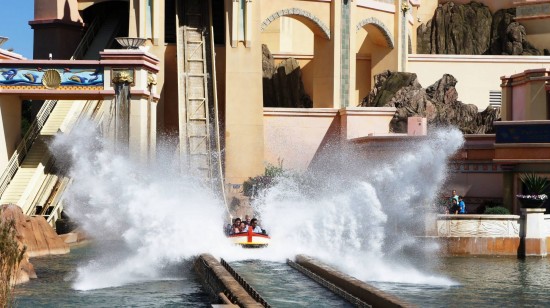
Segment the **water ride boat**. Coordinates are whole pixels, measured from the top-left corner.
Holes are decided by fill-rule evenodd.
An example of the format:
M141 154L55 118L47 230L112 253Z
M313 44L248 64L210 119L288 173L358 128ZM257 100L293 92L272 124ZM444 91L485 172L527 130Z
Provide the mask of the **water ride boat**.
M252 232L252 228L248 228L248 232L244 232L235 234L228 235L228 238L235 244L240 245L244 248L260 248L268 246L269 242L270 242L270 238L267 234L263 233L261 234Z

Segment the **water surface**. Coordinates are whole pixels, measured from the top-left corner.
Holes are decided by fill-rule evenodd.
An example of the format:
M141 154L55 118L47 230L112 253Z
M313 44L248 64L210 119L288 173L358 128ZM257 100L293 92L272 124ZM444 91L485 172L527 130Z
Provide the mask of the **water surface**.
M31 259L39 278L17 287L15 295L17 307L210 307L210 303L200 284L191 273L192 269L188 266L183 266L173 273L173 278L155 281L138 282L118 287L114 287L84 291L74 290L72 284L76 276L77 265L87 262L95 257L95 253L92 247L85 247L71 248L71 253L66 255L35 258Z
M456 281L460 285L445 287L440 287L432 285L370 282L377 287L410 302L422 307L537 307L550 306L550 260L543 258L530 258L522 261L512 257L453 257L440 260L439 273Z

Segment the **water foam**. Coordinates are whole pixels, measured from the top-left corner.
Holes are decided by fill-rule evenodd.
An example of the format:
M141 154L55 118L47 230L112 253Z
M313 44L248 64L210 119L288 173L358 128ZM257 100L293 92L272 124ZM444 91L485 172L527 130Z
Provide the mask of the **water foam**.
M454 285L454 281L430 273L429 264L437 264L437 258L430 249L434 247L421 245L414 235L422 233L424 226L424 216L432 210L429 205L433 203L441 186L447 175L447 159L463 145L463 135L457 129L440 129L433 132L429 138L402 144L398 155L383 155L374 159L366 157L355 149L341 149L328 153L322 168L313 171L306 179L291 177L282 179L257 202L258 211L261 215L263 225L271 232L272 244L266 250L264 257L274 260L288 258L300 253L316 257L361 280L442 285Z
M80 266L73 287L79 290L113 287L145 280L171 279L170 265L192 258L201 253L207 252L230 261L248 259L283 261L298 254L310 254L362 280L369 280L446 285L454 284L451 280L417 269L402 252L407 247L418 245L412 235L421 223L427 206L434 198L446 174L446 161L464 142L460 132L454 129L438 130L428 139L419 141L392 159L372 159L358 158L358 152L344 150L326 155L324 165L332 168L319 168L304 177L284 177L256 203L263 227L267 228L272 238L271 244L267 249L247 250L231 245L221 232L226 209L199 180L179 172L170 161L174 148L160 146L158 162L148 166L116 154L96 132L91 124L79 126L71 135L58 135L51 147L58 161L67 162L68 173L73 181L64 198L67 213L95 240L102 251L100 256Z
M224 207L198 179L179 173L169 159L168 150L159 152L161 162L149 167L114 153L107 143L95 132L92 124L82 125L70 135L60 135L53 141L52 150L58 161L68 162L68 173L74 181L64 196L64 202L67 213L93 238L102 251L99 257L79 267L74 289L84 290L118 286L138 281L160 279L174 275L165 271L168 266L191 258L201 253L208 252L215 254L230 251L240 252L239 248L231 246L223 235Z

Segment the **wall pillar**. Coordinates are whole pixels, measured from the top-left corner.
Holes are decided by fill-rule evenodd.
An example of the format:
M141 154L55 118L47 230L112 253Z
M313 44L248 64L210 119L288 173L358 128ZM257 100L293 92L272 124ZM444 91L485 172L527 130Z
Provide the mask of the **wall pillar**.
M226 182L236 184L240 184L249 177L264 174L264 137L263 114L262 65L262 53L260 41L260 26L251 26L249 35L250 43L248 47L243 40L238 40L232 48L226 48L226 75L232 77L226 79L225 90L226 94L225 137L225 166ZM261 25L260 10L261 1L253 1L247 3L246 20L252 20L252 25ZM226 27L226 38L227 42L233 42L234 38L230 33L233 27ZM233 2L229 0L225 0L225 10L231 9ZM230 20L226 20L226 24L231 24ZM233 14L226 14L227 18Z
M106 94L111 93L119 95L115 90L116 83L126 83L129 87L129 95L127 111L127 134L125 136L130 157L141 163L146 163L155 158L156 147L157 117L157 103L159 99L156 88L156 74L159 70L158 66L159 60L151 54L138 50L107 50L101 52L102 62L107 65L105 69L105 80L112 80L112 84L105 86ZM106 134L118 139L112 132L113 126L107 129ZM115 104L119 97L115 96L115 99L109 104ZM108 110L114 110L114 106ZM129 62L134 65L128 65ZM114 142L120 142L119 139Z
M546 257L547 253L546 238L544 220L544 216L545 208L521 208L522 216L522 223L520 231L520 246L518 250L518 256L521 257L533 256Z
M21 139L21 102L19 96L0 96L0 128L2 131L0 141L0 170L4 170L6 168L7 164L18 145Z

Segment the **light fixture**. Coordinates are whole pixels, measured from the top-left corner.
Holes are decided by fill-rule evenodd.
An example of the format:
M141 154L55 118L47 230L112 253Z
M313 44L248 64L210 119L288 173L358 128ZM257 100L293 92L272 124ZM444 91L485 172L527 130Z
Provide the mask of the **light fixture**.
M8 42L8 38L6 37L0 36L0 46L6 42L7 40Z
M134 37L115 37L116 41L123 47L127 49L137 49L145 43L146 39L142 38Z

